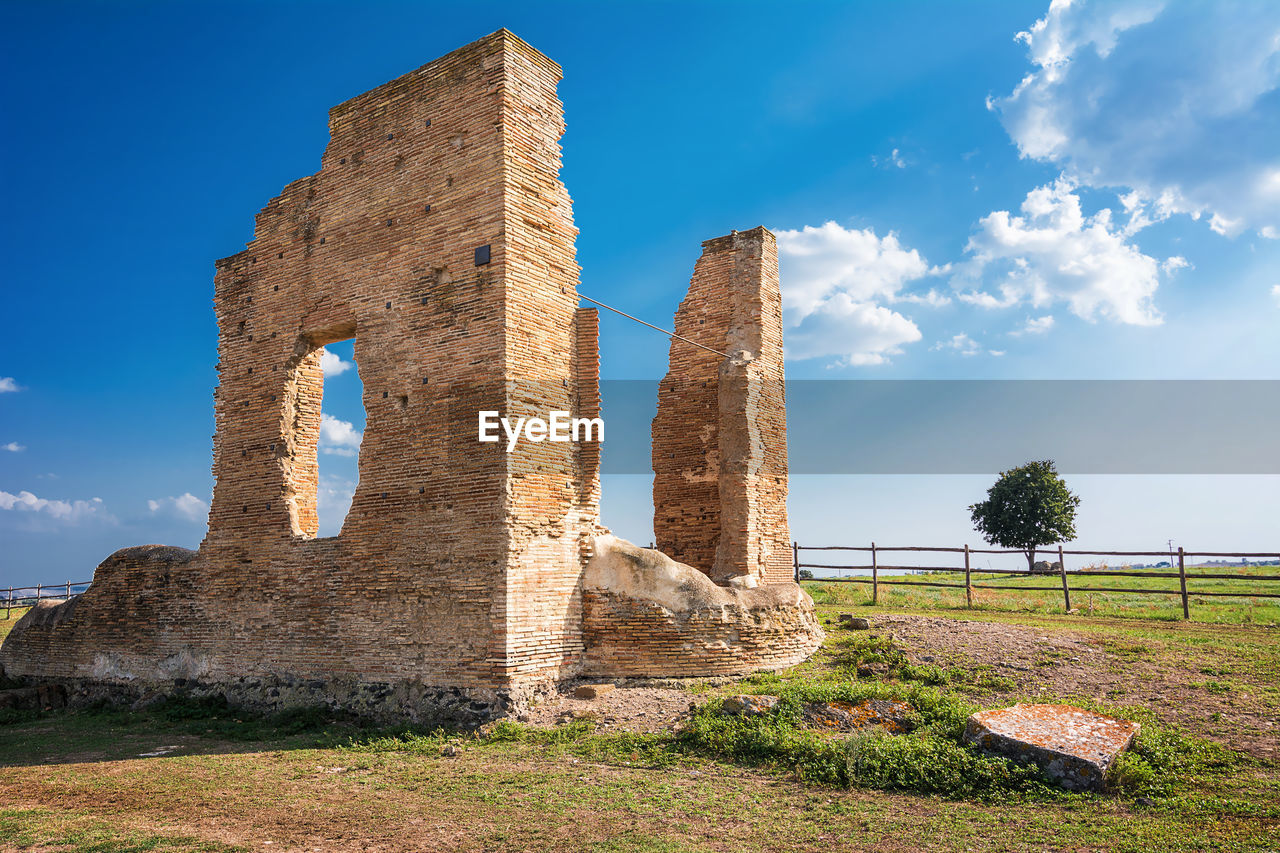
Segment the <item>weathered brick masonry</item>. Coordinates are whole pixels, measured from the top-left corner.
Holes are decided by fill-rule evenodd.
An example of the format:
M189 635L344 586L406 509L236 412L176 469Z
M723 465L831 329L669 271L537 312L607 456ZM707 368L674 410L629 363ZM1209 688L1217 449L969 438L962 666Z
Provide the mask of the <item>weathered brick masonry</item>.
M792 580L792 553L786 512L787 478L784 366L780 291L775 237L763 226L704 242L687 295L675 315L675 334L734 357L729 360L672 338L668 373L660 383L658 412L653 424L654 524L657 548L677 560L702 570L718 582L746 574L770 584Z
M802 660L821 638L807 596L791 583L754 591L709 586L672 609L652 606L653 578L614 590L583 583L590 565L613 565L599 553L599 449L596 444L523 441L514 450L477 440L477 411L543 417L555 410L593 418L600 413L597 313L579 307L571 202L559 176L563 111L555 93L560 68L504 29L332 109L320 172L291 184L257 215L254 239L244 251L218 262L215 280L220 382L215 394L214 489L208 533L198 552L152 545L121 550L102 563L88 592L65 604L44 603L21 620L0 649L0 664L11 677L67 683L81 697L192 688L225 693L234 701L267 705L322 702L380 715L479 720L515 709L535 691L584 671L615 675L735 673ZM696 319L711 317L717 349L750 354L721 365L673 348L672 365L716 386L681 423L701 423L733 462L699 475L721 479L684 496L672 482L659 497L680 519L702 507L723 533L697 568L785 581L785 442L776 266L772 234L759 229L709 243L677 327L697 341ZM323 388L320 347L353 336L367 417L355 496L340 535L317 539L317 456ZM691 570L663 559L638 563L667 576Z
M476 443L478 409L523 415L575 409L581 390L588 408L598 408L594 316L579 312L571 201L559 178L562 110L555 93L560 67L502 30L331 110L329 144L317 174L292 183L257 216L255 237L244 251L217 263L215 305L220 330L213 497L208 534L199 552L184 562L128 551L109 561L56 633L45 635L35 626L4 647L8 671L67 677L117 676L145 682L165 677L165 660L184 660L182 676L222 682L242 678L404 684L476 691L481 703L507 701L502 694L574 671L582 652L580 581L584 538L599 527L597 458L566 443L523 443L509 456L501 445ZM316 539L317 443L323 382L319 347L353 336L368 420L360 455L359 485L340 536Z

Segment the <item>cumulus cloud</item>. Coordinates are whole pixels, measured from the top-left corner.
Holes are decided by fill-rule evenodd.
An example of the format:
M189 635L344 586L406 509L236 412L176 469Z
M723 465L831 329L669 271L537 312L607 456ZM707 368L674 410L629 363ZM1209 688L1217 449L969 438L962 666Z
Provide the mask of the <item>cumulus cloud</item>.
M1045 333L1052 329L1055 323L1055 319L1053 315L1045 315L1037 318L1027 317L1025 324L1022 328L1008 333L1015 336L1041 334Z
M1016 38L1026 44L1032 69L1007 97L989 99L988 106L997 113L1022 156L1056 164L1078 184L1124 190L1123 199L1131 231L1178 213L1206 219L1213 230L1231 236L1251 227L1265 236L1280 235L1280 60L1280 4L1255 0L1217 0L1205 3L1174 3L1161 0L1117 0L1108 3L1054 1L1045 16Z
M1277 303L1277 305L1280 305L1280 284L1274 285L1271 289L1271 294Z
M207 516L210 505L188 492L176 497L170 497L148 501L148 508L154 514L171 514L192 521L203 521Z
M95 497L87 501L83 500L66 501L62 500L40 498L28 491L23 490L15 494L0 490L0 510L37 514L60 521L74 524L89 519L114 520L105 510L102 498Z
M347 457L355 456L358 452L362 439L362 432L355 429L352 423L334 417L326 413L322 413L321 426L318 447L321 453Z
M342 359L341 357L321 347L321 365L323 373L325 377L331 377L340 375L353 367L353 363Z
M980 344L965 333L959 333L949 339L937 342L930 350L935 351L951 351L964 356L973 356L979 353L982 349Z
M21 390L20 388L12 377L0 377L0 393L15 392Z
M1105 208L1086 218L1073 184L1063 177L1051 184L1030 191L1021 206L1021 216L997 210L980 220L966 247L966 260L957 266L953 283L960 291L960 300L985 308L1005 308L1026 303L1037 309L1064 302L1075 315L1090 321L1101 318L1132 325L1155 325L1163 321L1152 300L1160 282L1162 263L1143 253L1113 224L1110 210ZM1162 264L1171 271L1185 264L1185 259L1171 258ZM976 288L994 286L995 293Z
M21 445L16 442L10 442L0 446L0 449L11 452L20 452L26 449L25 446Z
M820 309L809 314L797 325L787 330L787 357L796 359L819 358L832 358L835 365L867 366L887 363L890 356L900 354L902 345L921 340L921 331L911 320L888 308L867 302L856 302L847 293L837 293L828 299Z
M916 250L903 247L894 233L881 237L871 229L847 229L832 221L822 225L777 231L788 358L830 358L834 364L869 365L886 363L892 355L899 354L903 345L920 340L922 334L912 320L883 303L904 302L938 306L950 300L932 290L923 295L904 292L909 283L937 273Z

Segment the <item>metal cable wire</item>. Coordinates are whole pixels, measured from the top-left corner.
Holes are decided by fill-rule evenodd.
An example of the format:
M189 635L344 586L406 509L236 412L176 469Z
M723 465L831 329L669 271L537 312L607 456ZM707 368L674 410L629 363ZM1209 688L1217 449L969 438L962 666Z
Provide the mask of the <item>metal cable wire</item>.
M650 328L658 331L672 338L677 339L717 355L727 358L732 358L728 354L718 351L679 335L642 320L629 314L578 292L579 298L586 300Z

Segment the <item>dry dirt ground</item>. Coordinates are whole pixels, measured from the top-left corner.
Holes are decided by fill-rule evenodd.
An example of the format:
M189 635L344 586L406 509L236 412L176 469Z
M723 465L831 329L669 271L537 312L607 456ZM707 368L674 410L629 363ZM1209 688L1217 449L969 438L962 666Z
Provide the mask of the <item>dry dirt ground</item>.
M1230 672L1231 682L1216 681L1223 666L1211 649L1197 653L1195 640L1201 635L1211 639L1227 630L1220 626L1182 625L1176 629L1192 641L1190 653L1157 639L1123 637L1050 627L900 614L876 615L871 634L890 637L914 663L990 673L1012 680L1011 688L982 691L985 697L1036 698L1038 694L1066 699L1083 698L1106 704L1147 706L1164 721L1262 758L1280 758L1280 696L1275 696L1276 685L1246 672ZM520 721L547 727L574 717L591 717L605 730L652 732L671 728L699 698L685 686L665 686L660 682L620 683L616 689L597 699L575 699L572 684L534 708ZM700 683L705 690L733 690L721 680ZM830 633L845 633L833 619L826 627Z

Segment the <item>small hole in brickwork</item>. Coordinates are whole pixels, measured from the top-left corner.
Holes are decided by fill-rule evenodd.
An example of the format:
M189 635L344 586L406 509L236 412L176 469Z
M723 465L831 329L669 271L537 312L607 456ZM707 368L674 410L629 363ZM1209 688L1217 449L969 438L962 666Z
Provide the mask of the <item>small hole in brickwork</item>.
M389 309L392 307L392 303L390 302L386 302L385 306L388 310Z
M485 245L475 249L475 256L474 263L476 267L490 263L491 255L491 245Z
M277 256L279 260L280 259L283 259L284 255L284 253L283 252L279 252Z
M384 399L388 397L388 392L384 391L382 395L382 396Z
M381 498L385 500L388 496L388 493L386 492L382 492L381 494Z
M428 382L428 377L423 377L422 380L422 384L427 386Z
M273 288L274 291L278 291L280 286L276 285Z
M342 158L340 158L339 163L341 164L345 164L346 162L346 158L344 157Z
M419 489L419 493L420 495L425 493L425 489L424 487L420 487Z
M423 296L425 297L421 297L421 304L425 305L428 304L428 297Z
M387 221L386 219L386 226L390 227L394 224L392 219L388 219Z
M430 213L431 211L431 205L427 203L424 207L424 213Z
M242 513L247 513L248 507L247 505L243 505L242 508Z
M253 368L251 367L250 366L247 370L248 374L252 374L253 372Z
M325 244L327 238L321 237L319 241L320 244Z
M431 119L426 119L424 123L424 127L430 127L431 125Z
M389 133L387 136L387 138L388 140L392 140L394 137L394 135Z
M401 409L406 409L408 405L408 395L401 395L397 398L398 404Z
M251 333L247 338L248 341L253 341L254 339L254 337Z

